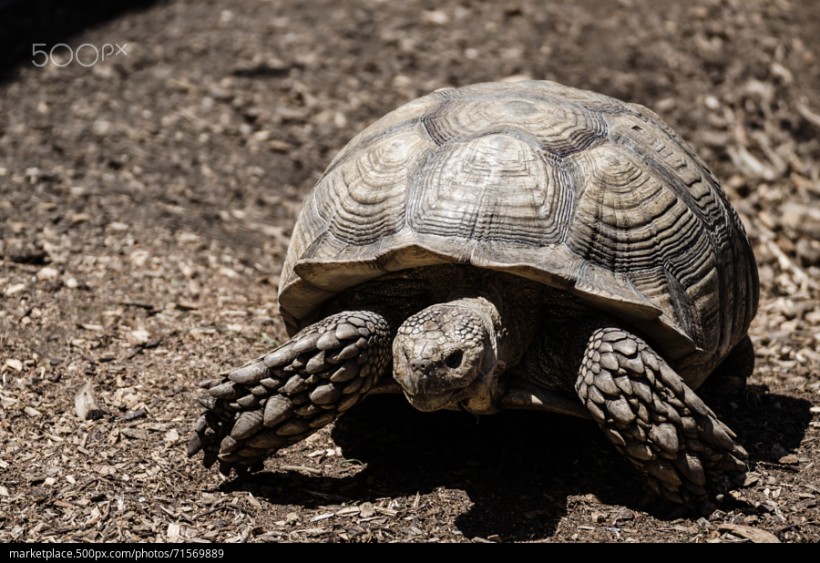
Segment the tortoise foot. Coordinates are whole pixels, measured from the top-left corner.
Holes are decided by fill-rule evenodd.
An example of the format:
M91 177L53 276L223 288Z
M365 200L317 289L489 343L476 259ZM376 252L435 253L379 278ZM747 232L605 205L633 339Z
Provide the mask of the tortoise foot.
M201 385L208 393L201 401L206 409L198 421L188 447L189 457L203 450L205 467L209 467L218 461L220 472L227 475L234 468L238 473L260 468L264 460L280 449L298 442L331 422L360 401L384 372L390 361L390 329L383 317L369 311L350 311L336 314L305 328L277 349L219 379L207 381Z
M612 443L640 470L645 473L648 487L663 498L703 510L708 509L715 494L725 490L746 473L747 452L735 441L735 434L713 413L672 368L641 339L624 330L607 328L597 330L589 339L576 384L576 389L582 401Z

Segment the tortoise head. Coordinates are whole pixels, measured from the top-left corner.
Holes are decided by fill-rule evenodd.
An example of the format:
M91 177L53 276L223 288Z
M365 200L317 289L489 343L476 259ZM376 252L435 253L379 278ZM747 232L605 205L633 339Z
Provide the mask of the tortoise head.
M441 409L462 409L479 414L495 413L494 398L497 394L498 378L498 363L496 339L498 314L493 304L483 298L470 298L432 305L411 316L401 325L393 342L394 376L410 403L420 411L428 412Z

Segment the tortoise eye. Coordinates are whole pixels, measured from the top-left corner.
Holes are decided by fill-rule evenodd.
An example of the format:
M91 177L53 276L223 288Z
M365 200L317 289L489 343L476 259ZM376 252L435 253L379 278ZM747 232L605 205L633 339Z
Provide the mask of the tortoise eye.
M458 368L462 364L463 358L463 353L460 349L452 352L445 358L444 363L448 368L453 369Z

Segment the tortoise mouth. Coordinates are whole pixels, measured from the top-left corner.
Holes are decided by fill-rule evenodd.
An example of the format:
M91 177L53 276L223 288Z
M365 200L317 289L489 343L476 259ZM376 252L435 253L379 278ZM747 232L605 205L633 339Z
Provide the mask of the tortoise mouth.
M435 393L424 393L415 395L411 395L404 389L404 394L410 404L416 409L422 412L432 412L440 410L469 410L466 406L469 399L469 389L464 389L453 392Z
M469 384L458 388L442 389L419 388L416 384L409 389L398 380L399 386L407 400L413 407L422 412L433 412L439 410L458 410L478 414L490 414L498 411L493 398L492 386L489 382L493 379L494 365L484 369L477 368L468 376Z

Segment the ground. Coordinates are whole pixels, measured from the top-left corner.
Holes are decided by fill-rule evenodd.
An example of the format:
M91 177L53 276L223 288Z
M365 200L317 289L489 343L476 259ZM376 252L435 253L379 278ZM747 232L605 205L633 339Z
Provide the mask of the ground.
M761 541L820 542L820 168L820 6L810 0L672 0L455 2L179 0L114 3L93 0L71 9L61 2L3 0L0 4L0 428L0 541ZM643 503L639 478L590 423L543 415L509 413L478 420L463 414L417 414L401 400L369 400L335 425L268 461L264 471L246 480L227 479L185 457L184 445L198 412L196 383L261 354L286 337L275 303L278 276L299 203L336 152L362 127L405 101L435 89L517 76L550 79L647 105L663 116L713 168L746 226L760 265L762 304L751 329L757 364L746 389L707 388L705 398L738 434L754 464L744 486L732 491L710 516L671 514ZM103 416L83 421L75 413L75 397L87 382Z

